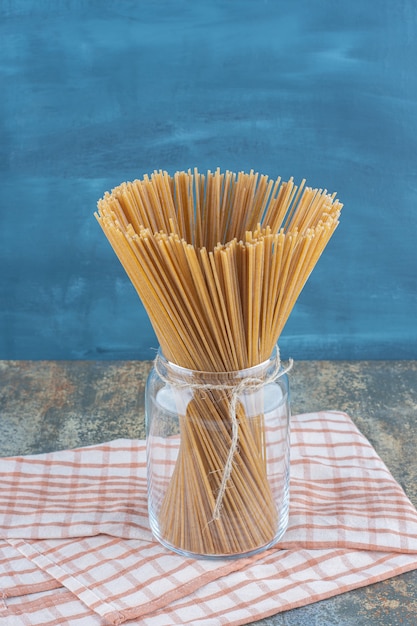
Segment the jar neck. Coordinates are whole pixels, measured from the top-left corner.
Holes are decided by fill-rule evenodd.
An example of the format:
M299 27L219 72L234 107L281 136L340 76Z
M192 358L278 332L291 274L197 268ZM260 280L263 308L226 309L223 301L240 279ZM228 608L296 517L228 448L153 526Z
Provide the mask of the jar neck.
M202 371L185 368L167 360L160 349L154 364L160 376L167 381L175 385L197 384L202 383L209 385L218 385L231 386L238 385L242 380L249 379L263 380L271 377L275 371L278 377L281 367L278 346L276 346L268 359L259 364L244 369L226 372L221 372Z

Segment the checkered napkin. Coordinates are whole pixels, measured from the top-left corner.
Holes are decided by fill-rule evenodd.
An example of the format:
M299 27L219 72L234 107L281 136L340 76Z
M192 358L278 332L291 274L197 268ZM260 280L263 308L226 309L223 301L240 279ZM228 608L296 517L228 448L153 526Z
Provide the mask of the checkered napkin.
M344 412L327 412L293 416L291 439L291 498L289 527L282 541L272 549L249 558L217 561L187 559L165 549L152 539L147 520L145 446L143 441L119 440L106 444L73 450L33 456L0 459L0 625L97 626L126 623L148 626L170 626L174 624L205 626L246 624L281 611L304 605L417 568L417 512L369 443Z

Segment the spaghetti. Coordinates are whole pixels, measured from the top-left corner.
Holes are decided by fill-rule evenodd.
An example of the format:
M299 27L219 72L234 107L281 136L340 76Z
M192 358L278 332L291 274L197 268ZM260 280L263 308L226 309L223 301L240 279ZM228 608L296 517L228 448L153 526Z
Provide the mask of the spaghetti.
M157 170L149 177L122 184L99 200L96 217L143 303L154 329L164 355L169 362L197 372L237 372L263 363L269 358L302 289L338 224L342 204L325 190L306 187L304 180L298 188L292 178L286 182L255 173L209 172L205 176L196 169L171 175ZM230 478L233 488L225 490L220 515L213 519L216 496L232 441L230 418L230 391L215 389L203 392L195 388L193 399L181 421L181 446L174 473L161 510L161 518L170 543L190 552L209 554L228 554L268 542L276 525L276 512L270 496L265 469L261 415L256 430L245 416L243 407L238 403L239 441ZM184 527L191 515L198 519L199 532L187 533ZM207 419L217 426L207 436Z

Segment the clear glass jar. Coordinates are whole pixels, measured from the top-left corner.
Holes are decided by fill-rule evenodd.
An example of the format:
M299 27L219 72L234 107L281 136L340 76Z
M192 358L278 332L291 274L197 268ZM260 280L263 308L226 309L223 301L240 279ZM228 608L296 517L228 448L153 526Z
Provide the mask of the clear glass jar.
M169 362L159 353L147 382L145 399L146 409L148 499L150 525L155 538L168 548L178 553L196 558L221 558L247 556L269 548L281 538L287 528L289 507L290 413L288 376L279 367L275 351L269 360L257 366L236 372L201 372L186 369Z

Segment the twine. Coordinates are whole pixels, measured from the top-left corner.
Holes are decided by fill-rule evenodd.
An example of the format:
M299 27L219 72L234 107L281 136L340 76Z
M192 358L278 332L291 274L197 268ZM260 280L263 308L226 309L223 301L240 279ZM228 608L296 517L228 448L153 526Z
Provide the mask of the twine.
M243 378L238 384L224 384L196 383L173 381L162 373L159 365L162 360L158 354L154 361L154 369L162 381L176 388L183 388L199 390L232 390L229 406L229 410L232 426L232 440L227 459L224 467L223 474L219 490L216 499L215 506L213 512L213 520L219 520L225 491L232 472L234 456L238 447L239 437L239 421L237 417L237 407L239 395L246 391L255 391L275 381L290 371L293 366L293 359L289 358L289 363L287 367L281 370L281 361L278 347L277 346L274 368L270 375L264 379L252 377ZM219 375L228 373L226 372L218 372Z

